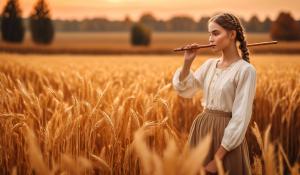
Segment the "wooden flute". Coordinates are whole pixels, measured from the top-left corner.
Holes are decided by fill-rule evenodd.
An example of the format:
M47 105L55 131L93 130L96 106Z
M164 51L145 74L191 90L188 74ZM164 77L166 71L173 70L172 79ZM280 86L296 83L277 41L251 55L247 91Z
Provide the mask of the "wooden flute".
M194 47L188 48L182 47L174 49L173 51L177 52L178 51L183 51L193 49L206 48L215 46L216 45L207 44L205 45L201 45ZM247 47L256 46L263 45L276 44L279 42L277 41L269 41L265 42L259 42L255 43L247 44Z

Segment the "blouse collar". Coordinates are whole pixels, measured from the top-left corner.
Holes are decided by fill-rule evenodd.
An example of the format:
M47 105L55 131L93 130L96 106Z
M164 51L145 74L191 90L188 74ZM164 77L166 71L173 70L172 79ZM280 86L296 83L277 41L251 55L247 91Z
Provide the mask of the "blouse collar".
M224 68L217 68L217 64L220 60L220 58L217 58L215 62L214 68L217 70L224 71L222 70L226 70L230 68L237 63L242 60L244 59L240 59L232 63L228 66Z

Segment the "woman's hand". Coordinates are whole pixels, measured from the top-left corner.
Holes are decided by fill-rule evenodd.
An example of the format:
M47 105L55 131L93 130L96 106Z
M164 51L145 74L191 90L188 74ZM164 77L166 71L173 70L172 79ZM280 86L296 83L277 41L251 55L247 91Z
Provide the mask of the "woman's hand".
M216 157L217 158L222 162L222 161L228 152L225 148L221 145L218 149L213 160L210 161L205 167L205 171L208 173L213 174L217 173Z
M185 62L191 64L195 58L196 56L197 49L192 49L188 50L185 50L184 54ZM198 46L198 44L194 43L192 44L190 44L184 47L185 48L189 49L190 48L194 48Z
M190 68L191 65L193 61L196 56L196 53L197 49L191 49L189 50L185 50L184 58L184 62L183 69L180 74L179 79L181 81L189 74ZM185 48L195 48L193 47L198 46L198 44L194 43L195 44L191 44L184 47Z
M205 167L205 171L209 173L217 173L217 168L215 160L211 160Z

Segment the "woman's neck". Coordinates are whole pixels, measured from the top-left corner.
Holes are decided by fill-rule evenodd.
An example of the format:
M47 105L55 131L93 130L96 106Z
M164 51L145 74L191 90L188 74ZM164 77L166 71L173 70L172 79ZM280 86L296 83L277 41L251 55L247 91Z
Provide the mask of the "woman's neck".
M223 49L222 51L222 55L220 59L220 63L223 64L228 65L237 60L241 58L238 52L237 48L235 44L230 44L228 47Z

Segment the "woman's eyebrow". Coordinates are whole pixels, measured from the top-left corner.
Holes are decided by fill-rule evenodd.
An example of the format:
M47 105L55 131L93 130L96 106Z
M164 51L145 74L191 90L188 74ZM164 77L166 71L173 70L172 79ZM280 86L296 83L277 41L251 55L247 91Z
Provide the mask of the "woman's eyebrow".
M218 31L219 30L212 30L214 31L210 32L211 33Z

